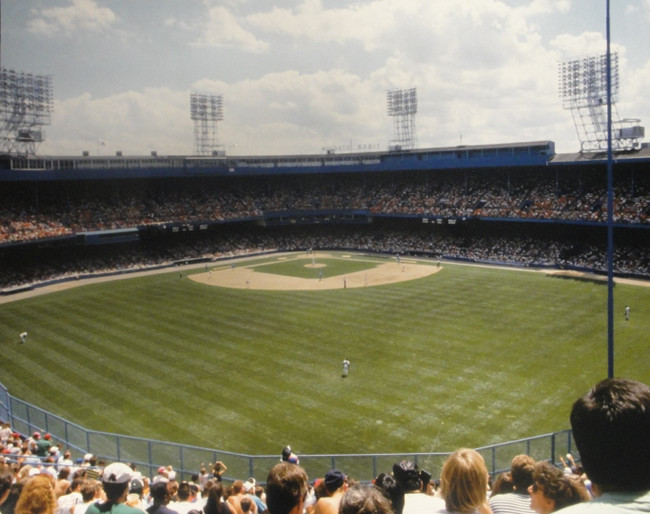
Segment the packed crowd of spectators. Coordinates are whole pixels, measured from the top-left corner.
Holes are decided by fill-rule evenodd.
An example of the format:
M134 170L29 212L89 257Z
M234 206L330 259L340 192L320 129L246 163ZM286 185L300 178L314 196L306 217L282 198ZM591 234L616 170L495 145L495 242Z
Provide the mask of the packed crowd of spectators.
M541 224L511 223L504 228L508 220L542 219L563 221L554 227L575 227L574 222L603 222L607 216L603 173L595 171L582 173L531 171L517 173L500 170L485 171L321 177L265 177L224 179L204 178L108 181L49 184L7 184L0 193L0 290L49 280L98 273L150 268L195 259L216 259L259 252L321 248L397 253L525 266L542 266L590 270L601 273L607 270L605 245L577 233L561 236L539 230ZM643 174L629 170L619 175L615 187L615 220L638 232L635 237L616 241L614 269L617 274L650 277L650 259L647 244L641 244L644 226L650 223L650 181ZM118 250L105 246L100 253L68 243L66 251L43 250L62 236L98 231L140 227L164 227L168 224L222 223L220 227L237 224L237 229L224 229L192 239L168 237L165 241L121 245ZM313 226L301 230L255 229L241 221L304 211L317 212L342 212L363 211L375 218L375 223L355 227ZM472 231L446 231L411 228L407 220L441 216L458 220L458 225L480 219L481 226ZM18 251L19 258L7 258L2 248L31 241L48 242L31 251L39 260ZM398 220L392 226L376 227L378 218ZM500 233L490 229L502 222ZM514 229L525 225L527 233Z
M573 435L582 460L578 464L571 453L560 457L561 467L548 460L537 461L529 454L514 455L509 470L490 477L483 455L474 449L460 448L450 454L440 469L438 480L411 460L402 460L364 485L337 468L323 470L324 474L311 481L291 447L284 447L278 463L272 466L263 485L254 478L227 477L227 465L220 462L201 467L187 479L178 476L172 465L160 467L154 477L142 475L133 464L100 462L93 454L87 454L73 462L69 451L62 451L49 435L38 431L27 437L13 431L8 422L0 425L0 514L11 514L230 514L436 514L459 513L484 514L550 514L557 511L606 513L647 512L650 507L650 473L647 463L650 456L650 387L640 382L627 379L604 379L573 403L570 415Z
M154 476L143 475L134 464L107 463L89 453L73 460L71 452L60 448L49 435L38 431L27 437L13 431L7 422L0 429L0 513L5 514L25 514L25 496L42 494L37 491L44 487L48 490L47 498L32 498L31 505L40 504L39 514L85 514L93 503L109 501L103 483L125 483L123 504L153 514L268 514L265 487L254 478L240 479L228 476L228 467L222 462L200 466L193 474L183 477L170 465L160 467ZM463 449L453 453L437 479L410 460L401 460L385 473L381 473L372 481L380 497L371 500L376 509L385 505L385 514L407 514L415 512L434 512L434 508L445 509L444 485L451 468L461 463L472 467L482 475L476 478L475 485L480 502L497 514L513 503L526 506L524 512L533 512L530 507L539 501L532 489L535 479L539 482L553 474L553 479L578 492L569 499L585 502L591 498L590 481L569 453L567 462L561 457L562 467L545 462L536 463L528 454L514 457L512 469L490 478L483 459L475 450ZM303 514L337 514L347 490L364 486L340 470L333 469L309 483ZM279 460L300 467L300 459L289 447L285 447ZM534 474L543 467L543 477ZM349 502L356 503L360 499L347 498Z
M564 177L560 180L554 175L537 173L510 174L495 172L456 173L379 177L343 177L315 180L305 178L288 180L264 178L257 181L225 182L161 181L155 186L136 181L119 184L74 184L67 188L41 186L36 200L31 190L27 195L4 194L0 206L0 244L68 235L80 232L128 228L167 223L234 220L287 211L322 210L364 210L374 214L460 217L605 222L607 218L606 188L602 176ZM650 184L632 176L623 178L615 187L614 222L632 224L650 224Z
M554 238L546 234L537 236L533 234L489 235L442 230L423 225L415 227L390 224L378 226L346 226L326 225L284 228L241 228L215 233L196 233L191 237L176 237L168 236L148 242L57 249L44 249L0 267L0 289L9 290L16 287L59 279L72 279L88 275L142 270L200 260L208 261L275 251L301 251L309 248L352 250L458 260L480 263L495 263L516 266L573 269L603 273L607 271L606 251L603 244L588 243L570 238ZM620 244L615 247L615 272L640 278L650 277L650 259L647 248Z

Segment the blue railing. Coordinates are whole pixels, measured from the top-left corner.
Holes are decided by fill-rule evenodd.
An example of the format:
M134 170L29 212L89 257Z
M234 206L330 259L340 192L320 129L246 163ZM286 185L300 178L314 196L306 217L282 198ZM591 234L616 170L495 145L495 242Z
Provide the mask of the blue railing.
M228 468L225 480L253 478L264 483L269 470L279 459L279 455L248 455L219 450L90 430L12 396L4 385L0 384L0 420L10 422L14 430L23 434L30 434L35 431L48 432L56 442L78 456L89 453L96 455L99 460L133 462L144 475L154 476L160 466L172 465L180 477L187 478L193 473L197 473L202 463L225 462ZM361 481L369 481L382 472L390 472L394 463L406 459L412 460L435 476L439 476L442 465L450 452L429 453L337 454L300 455L300 463L311 477L322 476L328 470L334 468L343 470L350 476ZM570 429L558 432L477 448L485 459L488 469L493 476L502 471L508 470L513 456L523 453L530 455L536 460L548 460L555 463L557 456L573 452L574 445Z

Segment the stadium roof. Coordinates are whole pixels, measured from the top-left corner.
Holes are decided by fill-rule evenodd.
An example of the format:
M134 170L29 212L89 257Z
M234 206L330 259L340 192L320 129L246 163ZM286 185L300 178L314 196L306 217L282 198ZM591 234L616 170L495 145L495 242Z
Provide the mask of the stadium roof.
M576 153L571 153L555 154L550 161L551 164L588 164L599 163L607 160L607 151L602 152ZM650 143L643 143L641 149L625 152L617 152L613 156L615 162L628 161L626 162L639 161L643 161L650 160Z

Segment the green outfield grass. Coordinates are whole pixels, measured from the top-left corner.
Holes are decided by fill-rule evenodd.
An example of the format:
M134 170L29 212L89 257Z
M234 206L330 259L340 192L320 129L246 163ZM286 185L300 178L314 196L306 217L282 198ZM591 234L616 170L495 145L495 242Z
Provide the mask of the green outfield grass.
M339 453L451 451L460 446L476 447L569 428L568 417L571 402L607 373L606 318L607 287L604 283L556 278L538 273L443 263L443 269L430 277L392 285L322 291L267 291L224 289L195 282L175 272L90 285L0 305L1 382L18 397L92 429L254 454L275 454L289 442L298 453ZM650 383L647 357L650 329L650 287L616 285L616 374ZM321 259L327 277L358 270L350 267L373 265L334 258ZM298 268L274 257L254 261L269 262L264 271L295 276ZM341 378L341 361L347 356L352 362L349 379ZM31 335L27 344L18 344L18 334L26 329ZM632 307L631 321L623 321L625 303Z

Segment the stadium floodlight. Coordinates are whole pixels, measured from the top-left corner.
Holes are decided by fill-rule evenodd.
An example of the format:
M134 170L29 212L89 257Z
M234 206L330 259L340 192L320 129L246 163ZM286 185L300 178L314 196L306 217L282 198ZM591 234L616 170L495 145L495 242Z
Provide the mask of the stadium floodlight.
M217 122L223 120L223 99L222 95L212 95L196 93L191 93L190 100L191 119L194 121L194 155L214 155L217 151Z
M592 56L579 59L562 61L558 65L559 93L564 109L571 110L578 137L581 143L581 152L607 150L607 54L599 56ZM613 133L612 140L613 149L617 151L631 150L640 148L640 141L644 136L644 127L640 126L638 119L619 119L615 104L619 93L618 54L613 52L610 57L611 84L612 126Z
M415 115L417 112L417 91L415 87L408 89L397 89L387 91L387 115L394 118L394 138L391 142L390 149L412 149L417 147L417 141L415 129Z
M50 76L19 72L12 69L0 68L0 153L35 155L36 145L44 140L44 133L42 127L50 124L53 105L52 81Z

